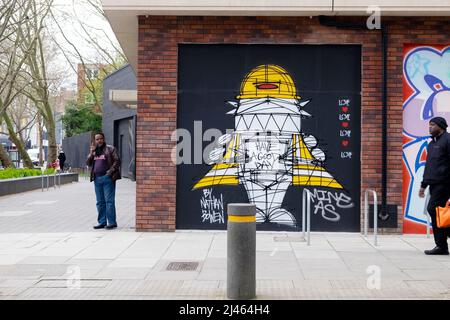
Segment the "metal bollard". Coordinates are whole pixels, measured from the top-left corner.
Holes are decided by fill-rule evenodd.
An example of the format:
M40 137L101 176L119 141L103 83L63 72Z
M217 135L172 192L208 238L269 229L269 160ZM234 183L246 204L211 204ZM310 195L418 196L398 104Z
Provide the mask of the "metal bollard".
M61 170L59 170L58 173L58 188L60 188L61 182Z
M54 189L56 189L56 170L55 168L54 175Z
M253 299L256 295L256 206L252 204L236 203L233 204L229 203L228 207L227 242L227 297L230 299Z
M48 171L46 175L47 179L47 192L49 189L49 176Z

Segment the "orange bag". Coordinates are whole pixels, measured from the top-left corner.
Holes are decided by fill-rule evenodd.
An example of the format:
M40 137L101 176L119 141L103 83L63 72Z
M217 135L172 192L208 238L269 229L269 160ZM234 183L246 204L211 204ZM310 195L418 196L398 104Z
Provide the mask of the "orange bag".
M439 205L436 209L436 215L437 225L439 228L443 228L450 227L450 201L448 201L445 207L440 207Z

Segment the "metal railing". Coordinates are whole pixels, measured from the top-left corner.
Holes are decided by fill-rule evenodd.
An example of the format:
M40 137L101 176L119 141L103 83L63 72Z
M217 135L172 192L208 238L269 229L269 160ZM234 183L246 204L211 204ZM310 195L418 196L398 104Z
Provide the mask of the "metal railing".
M368 199L369 193L373 193L374 211L374 223L373 227L374 233L374 245L377 246L377 232L378 224L377 226L378 214L377 199L377 195L376 191L371 189L367 189L365 192L364 199L364 235L366 238L368 234L369 216L369 208Z
M302 228L303 238L306 239L305 236L305 224L306 222L307 242L308 247L310 244L310 227L311 205L312 196L311 192L307 189L303 189L302 200ZM306 214L306 218L305 220L305 216Z
M47 192L49 189L49 174L44 174L45 171L45 167L41 167L41 190L43 193L44 189L44 181L46 177L46 186ZM56 187L60 188L61 182L61 170L55 170L53 175L54 185L54 189L58 188Z
M49 186L48 178L48 174L46 175L44 175L45 169L45 167L41 167L41 190L43 193L44 189L44 177L47 176L47 191Z
M58 185L58 189L60 189L61 177L61 170L59 169L54 171L54 189L56 189L56 185ZM58 184L57 182L58 180Z
M428 192L427 191L426 195L424 207L424 214L426 217L426 222L427 220L426 226L426 230L427 238L430 238L430 228L431 226L430 217L428 213L427 207L429 202L430 197L430 193Z

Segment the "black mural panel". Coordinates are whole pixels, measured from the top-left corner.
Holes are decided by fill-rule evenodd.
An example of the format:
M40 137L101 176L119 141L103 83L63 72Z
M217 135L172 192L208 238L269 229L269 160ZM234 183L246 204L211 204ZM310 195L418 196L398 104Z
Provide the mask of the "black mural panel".
M179 45L178 89L177 208L176 224L178 229L226 229L227 203L248 202L256 204L258 230L302 230L302 196L304 188L311 192L311 231L360 231L360 159L361 47L356 45Z

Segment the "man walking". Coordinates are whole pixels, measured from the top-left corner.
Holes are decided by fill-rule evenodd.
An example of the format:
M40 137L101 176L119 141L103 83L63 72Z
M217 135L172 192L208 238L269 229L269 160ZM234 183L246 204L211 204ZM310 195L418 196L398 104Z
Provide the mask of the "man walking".
M419 197L424 197L426 187L429 186L430 197L427 210L431 218L434 237L436 247L431 250L425 250L425 254L430 255L449 255L447 240L447 236L450 236L450 228L438 228L436 221L436 207L445 205L450 196L450 135L446 130L448 126L446 120L441 117L435 117L430 120L429 125L429 129L432 139L427 148L427 155L426 164L419 194Z
M59 164L61 172L64 172L64 166L66 158L64 151L61 149L58 156Z
M120 159L115 148L110 145L106 145L104 135L102 132L95 134L95 144L91 144L90 151L87 159L86 164L91 167L90 181L94 181L96 197L97 203L96 203L98 214L98 225L94 226L94 229L102 229L100 228L112 229L117 227L115 203L115 181L121 178L120 167Z

